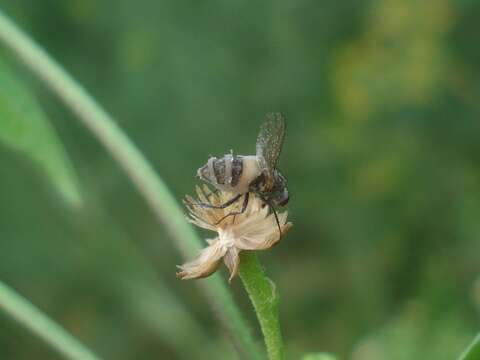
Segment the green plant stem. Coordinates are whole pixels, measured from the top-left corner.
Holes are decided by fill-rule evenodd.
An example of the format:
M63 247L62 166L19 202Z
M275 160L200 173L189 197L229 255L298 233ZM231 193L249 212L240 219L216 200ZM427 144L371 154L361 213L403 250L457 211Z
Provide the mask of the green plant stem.
M42 339L53 348L66 357L70 359L87 360L98 360L99 358L77 340L64 329L49 318L31 303L5 284L0 281L0 308L17 321L25 326Z
M480 359L480 334L478 334L472 342L464 352L459 358L458 360L476 360Z
M279 320L279 297L274 283L266 275L255 253L253 252L242 252L240 262L239 274L253 305L262 330L268 354L270 360L280 360L284 359L284 349Z
M35 74L77 115L79 120L91 131L117 161L135 185L159 220L163 223L182 255L187 259L196 255L202 243L189 224L185 221L184 214L169 190L142 154L127 136L117 125L111 116L52 58L38 45L25 34L0 10L0 40ZM219 276L214 276L200 283L210 303L235 342L238 350L244 353L248 358L257 359L261 356L246 324L233 300L231 295L223 281Z

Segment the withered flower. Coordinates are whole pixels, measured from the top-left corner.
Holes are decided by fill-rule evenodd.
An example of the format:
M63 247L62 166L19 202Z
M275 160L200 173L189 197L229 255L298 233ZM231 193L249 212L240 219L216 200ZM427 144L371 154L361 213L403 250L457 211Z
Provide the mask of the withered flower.
M189 221L199 227L217 232L218 236L213 239L207 240L209 246L200 251L200 255L194 260L177 267L181 270L176 274L182 279L190 279L207 277L217 270L222 258L230 273L229 282L237 275L239 266L239 253L243 250L267 250L280 240L280 232L273 214L269 213L269 209L259 197L251 193L246 211L241 214L225 217L230 213L240 210L243 202L239 201L224 209L219 209L196 206L191 204L205 203L217 206L226 202L232 197L231 193L224 192L212 193L208 187L204 185L203 189L197 186L198 201L187 196L185 203L189 211ZM287 212L277 214L282 234L286 233L292 225L287 219Z

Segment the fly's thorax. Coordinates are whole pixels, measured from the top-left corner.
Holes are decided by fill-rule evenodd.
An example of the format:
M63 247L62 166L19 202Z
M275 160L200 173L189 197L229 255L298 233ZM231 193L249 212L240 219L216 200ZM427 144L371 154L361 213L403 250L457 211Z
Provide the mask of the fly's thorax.
M268 175L265 173L260 174L250 185L250 191L258 194L263 199L272 205L279 206L284 206L288 203L289 199L289 193L287 187L287 180L279 171L275 169L272 175Z
M220 190L238 193L244 193L248 192L250 183L258 176L260 172L258 164L256 160L256 156L242 156L230 154L227 154L221 158L212 157L208 159L207 163L197 171L197 175L203 180L210 183Z

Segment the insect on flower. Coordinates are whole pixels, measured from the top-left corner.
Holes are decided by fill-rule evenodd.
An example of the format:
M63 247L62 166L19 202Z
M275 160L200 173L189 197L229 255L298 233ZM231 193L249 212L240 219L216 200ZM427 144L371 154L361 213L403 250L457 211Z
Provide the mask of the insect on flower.
M269 113L261 127L256 144L256 155L243 156L241 155L227 154L220 158L210 157L205 165L198 169L197 174L200 178L214 186L217 191L222 191L233 194L224 203L213 205L206 202L192 203L188 205L209 208L225 209L236 203L243 197L242 207L236 211L231 211L225 214L225 218L231 216L240 215L247 209L250 193L255 194L268 205L275 217L278 228L281 234L280 223L274 206L285 206L289 200L289 196L286 179L277 168L277 163L284 141L286 125L285 116L280 113ZM224 220L223 218L218 220L216 225Z

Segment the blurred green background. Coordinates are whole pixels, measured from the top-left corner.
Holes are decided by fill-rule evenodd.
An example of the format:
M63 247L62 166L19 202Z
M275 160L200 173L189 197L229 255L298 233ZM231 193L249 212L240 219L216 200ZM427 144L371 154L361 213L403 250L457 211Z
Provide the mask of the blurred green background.
M289 358L296 359L305 352L329 351L344 359L360 360L401 359L454 359L480 328L480 21L480 2L474 0L264 1L185 1L1 0L0 6L76 77L114 117L152 163L179 200L198 183L194 172L209 156L234 151L241 154L253 153L258 129L266 111L284 111L288 116L288 132L279 167L288 176L291 195L289 209L294 228L272 251L260 255L270 277L275 280L281 295L281 319ZM175 272L182 259L165 232L115 162L52 94L3 51L0 58L14 68L37 98L59 136L75 170L84 205L74 209L65 202L45 174L45 169L22 152L0 146L0 272L2 280L32 301L101 356L108 359L235 359L233 349L194 282L176 280ZM60 356L5 315L0 313L0 359L56 359ZM234 295L258 335L257 323L238 279L231 284Z

